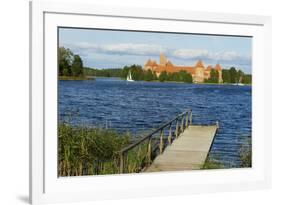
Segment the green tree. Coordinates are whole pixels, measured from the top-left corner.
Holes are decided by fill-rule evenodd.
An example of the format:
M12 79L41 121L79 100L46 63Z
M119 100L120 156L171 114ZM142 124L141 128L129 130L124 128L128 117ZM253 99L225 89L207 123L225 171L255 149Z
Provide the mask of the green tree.
M187 72L182 70L182 71L179 72L180 81L183 82L188 83L192 83L193 81L191 74Z
M168 80L171 81L180 82L181 80L181 78L179 72L174 72L176 73L168 73Z
M130 67L128 66L124 66L121 73L121 78L126 79L129 71L130 69Z
M248 74L245 74L242 79L242 83L245 84L252 84L252 75Z
M230 83L237 83L237 72L235 68L236 67L231 67L229 71L230 77Z
M210 74L210 78L208 80L209 83L218 83L219 81L219 74L217 70L211 69Z
M78 55L74 55L74 59L71 67L72 75L75 76L83 76L83 63L81 57Z
M139 81L144 79L144 72L141 66L139 65L134 65L136 64L132 65L130 69L131 71L133 80Z
M241 83L244 75L243 71L239 70L238 70L236 78L237 78L236 82L237 80L237 83Z
M121 77L125 79L127 76L129 72L130 70L131 72L131 73L133 80L140 81L140 80L144 80L145 75L144 71L140 65L136 65L134 64L130 66L124 66L123 69L121 73Z
M155 71L153 71L153 80L158 80L158 79L157 75Z
M229 70L225 69L222 70L222 75L223 83L230 83L231 82L230 78L230 74Z
M149 70L145 72L144 76L144 80L146 81L150 81L154 80L154 77L152 72L149 68Z
M70 49L62 47L59 47L58 52L58 57L59 71L59 75L71 76L69 75L73 74L71 72L71 67L74 57L72 51Z
M168 75L166 71L162 71L159 76L159 81L162 82L169 80L168 79Z

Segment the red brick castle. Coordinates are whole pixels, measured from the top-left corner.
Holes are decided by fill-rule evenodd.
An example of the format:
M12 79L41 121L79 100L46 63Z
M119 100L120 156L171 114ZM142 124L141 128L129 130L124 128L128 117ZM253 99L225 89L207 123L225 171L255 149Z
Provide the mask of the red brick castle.
M149 70L156 72L156 75L159 76L161 72L165 71L169 73L171 73L178 72L183 70L186 71L191 74L194 82L197 83L201 83L205 81L203 80L210 78L210 74L212 69L218 71L219 75L219 83L222 83L222 69L220 65L221 64L216 64L214 68L210 65L209 64L206 68L201 60L198 60L195 66L183 66L173 65L171 61L169 61L165 55L161 53L160 56L160 63L158 64L153 60L149 59L144 66L144 70Z

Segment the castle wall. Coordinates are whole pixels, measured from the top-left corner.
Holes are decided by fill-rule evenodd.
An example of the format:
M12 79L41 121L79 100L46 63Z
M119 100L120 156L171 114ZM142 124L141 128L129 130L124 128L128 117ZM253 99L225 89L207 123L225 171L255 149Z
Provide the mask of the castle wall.
M194 82L197 83L203 83L205 79L209 79L210 77L210 73L211 69L213 69L210 65L206 68L205 68L203 63L200 59L195 66L174 66L170 61L168 62L167 58L164 54L160 54L160 63L158 64L157 65L156 61L152 60L149 59L145 65L144 66L144 70L149 70L156 72L158 78L161 73L161 72L165 71L169 73L179 72L179 71L183 70L191 74ZM218 71L219 75L219 83L222 83L222 74L221 65L217 64L214 69Z
M195 77L194 80L193 78L194 82L200 83L203 83L205 78L204 73L204 69L205 71L204 67L196 67L195 70Z

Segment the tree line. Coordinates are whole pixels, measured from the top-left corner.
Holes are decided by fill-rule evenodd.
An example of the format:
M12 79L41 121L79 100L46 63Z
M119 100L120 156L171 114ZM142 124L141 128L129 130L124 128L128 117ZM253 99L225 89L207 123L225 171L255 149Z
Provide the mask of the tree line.
M192 83L193 79L191 74L183 70L178 72L173 73L169 73L165 71L161 72L158 77L155 72L150 70L143 70L142 66L134 64L129 66L125 66L122 68L102 69L84 68L84 74L90 76L113 77L119 77L125 80L130 70L133 80L138 81L156 81L165 82L170 81L179 82ZM242 70L237 70L234 66L229 69L222 69L222 77L223 83L228 83L233 84L240 83L247 84L251 84L252 80L252 76L249 74L245 74ZM219 73L216 69L211 69L209 78L204 80L205 83L219 83Z
M159 76L159 80L160 82L171 81L179 82L192 83L193 81L192 75L191 74L187 72L182 70L182 71L177 72L173 73L169 73L165 71L161 72Z
M73 53L70 49L62 47L59 47L58 52L58 56L59 72L59 76L68 76L79 77L84 76L83 70L83 62L80 56L76 54Z
M121 78L126 78L128 74L128 73L130 70L133 80L140 81L157 81L159 80L161 82L170 81L179 82L192 83L193 81L192 77L189 73L185 71L181 71L173 73L169 73L165 71L161 72L159 76L157 76L155 71L147 70L143 70L141 66L139 65L133 65L129 66L125 66L123 69L121 76Z
M121 77L122 75L123 69L119 68L102 69L98 69L86 67L84 67L84 75L89 76L107 77Z
M223 69L222 72L222 78L224 83L228 83L235 84L237 83L250 84L252 83L252 75L248 74L246 74L242 71L240 70L236 70L236 68L234 67L229 68L231 69Z
M205 83L219 83L219 72L217 70L213 69L211 69L210 73L210 77L209 78L204 80Z

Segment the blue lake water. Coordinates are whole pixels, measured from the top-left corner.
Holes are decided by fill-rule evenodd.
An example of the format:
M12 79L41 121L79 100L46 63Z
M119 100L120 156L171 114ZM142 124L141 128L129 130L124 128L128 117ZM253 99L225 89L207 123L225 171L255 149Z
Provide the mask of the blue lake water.
M157 127L173 118L178 114L189 108L193 109L193 124L213 124L219 120L220 128L215 140L210 155L210 157L223 163L227 167L236 167L240 165L239 152L242 143L246 141L251 134L251 119L252 114L251 101L251 86L189 84L175 83L143 82L129 82L115 78L97 78L96 80L80 81L59 81L59 120L78 125L108 127L116 129L120 132L128 131L132 133L136 136L147 131Z

